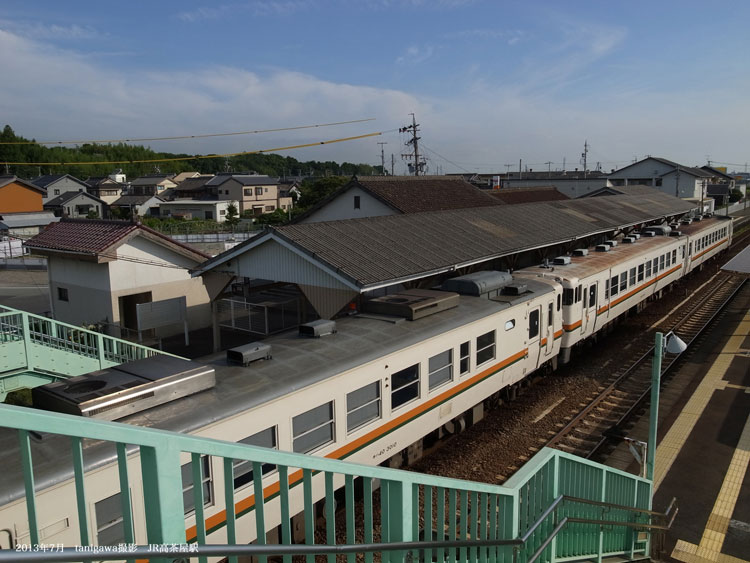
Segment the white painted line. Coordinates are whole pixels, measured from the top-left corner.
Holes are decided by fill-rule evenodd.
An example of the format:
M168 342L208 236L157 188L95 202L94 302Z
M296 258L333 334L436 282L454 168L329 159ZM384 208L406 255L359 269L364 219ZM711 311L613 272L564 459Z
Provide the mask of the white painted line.
M540 421L559 405L561 403L565 400L566 397L562 397L555 403L544 411L532 421L534 424Z

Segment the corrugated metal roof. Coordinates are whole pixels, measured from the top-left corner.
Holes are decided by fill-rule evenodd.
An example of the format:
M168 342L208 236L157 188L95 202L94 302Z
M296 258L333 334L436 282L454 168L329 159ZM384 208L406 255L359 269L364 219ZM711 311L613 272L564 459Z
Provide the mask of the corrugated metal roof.
M746 246L742 251L729 261L723 265L721 269L727 271L748 275L750 275L750 246Z
M523 187L503 188L485 192L505 204L513 205L527 203L548 201L567 200L570 198L557 190L554 186L535 186L531 187Z
M362 289L397 283L535 248L551 245L691 211L694 205L652 189L640 195L615 195L603 198L584 199L387 216L326 222L287 225L269 231L272 237L279 237L320 263L321 267L329 268ZM242 253L243 248L257 243L252 239L200 265L200 271L208 271Z

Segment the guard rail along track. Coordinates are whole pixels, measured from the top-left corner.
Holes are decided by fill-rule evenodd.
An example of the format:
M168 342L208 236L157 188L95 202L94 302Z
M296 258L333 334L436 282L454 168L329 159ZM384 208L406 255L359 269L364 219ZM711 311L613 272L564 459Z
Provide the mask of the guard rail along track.
M606 387L550 440L546 445L590 459L600 457L608 445L623 438L625 430L636 414L641 411L650 394L651 380L651 363L654 349L651 345L622 375L614 375L605 383ZM661 325L667 328L656 329L664 332L673 331L690 347L741 289L745 282L744 278L721 272L711 279L712 290L703 295L696 304L694 299L671 314ZM678 355L664 353L662 368L662 386L668 381L670 372L677 360L688 351ZM655 330L648 333L652 343Z

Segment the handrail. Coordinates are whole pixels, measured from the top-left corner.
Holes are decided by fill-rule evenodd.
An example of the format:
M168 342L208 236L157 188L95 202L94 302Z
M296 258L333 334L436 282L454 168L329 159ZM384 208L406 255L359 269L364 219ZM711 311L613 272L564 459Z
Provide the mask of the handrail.
M646 514L657 516L666 516L666 513L645 509L610 503L568 496L563 496L564 500L575 502L611 508L619 510L624 510ZM673 499L673 503L677 500Z
M556 498L550 505L534 523L529 529L520 539L525 543L528 539L533 533L553 511L555 511L558 505L565 500L565 496L561 495Z

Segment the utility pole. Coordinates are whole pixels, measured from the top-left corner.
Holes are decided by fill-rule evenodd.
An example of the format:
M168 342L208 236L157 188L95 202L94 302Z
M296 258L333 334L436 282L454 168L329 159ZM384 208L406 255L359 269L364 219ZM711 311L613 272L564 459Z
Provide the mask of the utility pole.
M506 178L510 177L509 176L509 170L512 165L513 164L507 164L503 165L506 167Z
M544 163L547 164L548 168L548 178L551 178L551 166L552 162L550 161Z
M394 155L392 152L391 157L391 175L393 176L395 175L394 170L395 164L394 159Z
M381 145L381 172L384 177L386 174L385 166L384 151L384 145L388 143L386 142L378 142L377 144Z
M584 147L584 151L582 154L582 161L584 172L584 178L587 178L587 159L588 147L587 140L585 140Z
M522 179L522 159L519 159L519 180Z
M406 159L413 159L414 163L413 165L414 175L419 176L426 163L424 160L420 160L418 142L421 137L417 136L419 124L416 123L415 114L413 113L409 113L412 117L412 124L399 129L400 134L401 133L411 132L412 138L404 144L413 146L413 154L402 154L402 157Z
M563 157L563 163L562 170L564 174L566 170L566 157Z

